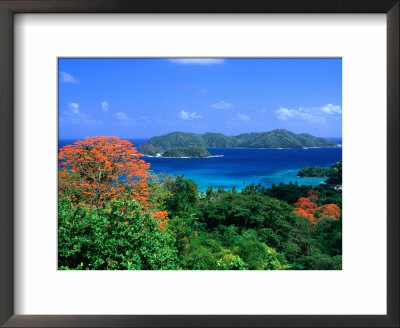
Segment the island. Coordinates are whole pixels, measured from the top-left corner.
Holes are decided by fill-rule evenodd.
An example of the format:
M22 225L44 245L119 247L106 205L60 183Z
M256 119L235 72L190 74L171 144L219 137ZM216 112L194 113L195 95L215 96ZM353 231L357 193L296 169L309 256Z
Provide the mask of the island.
M330 167L324 167L312 166L304 167L300 169L297 175L299 177L325 177L329 178L325 182L326 184L337 185L342 185L342 161L339 161L335 163Z
M190 158L202 158L211 156L211 155L205 148L193 146L189 146L191 147L172 147L162 154L162 157L183 158L189 157Z
M165 151L162 147L156 146L152 145L154 144L145 143L147 144L142 145L140 149L140 152L145 155L150 156L161 157L162 155Z
M174 132L159 136L152 137L149 141L142 146L141 151L144 154L154 156L158 154L162 154L166 151L174 147L189 147L214 148L265 148L269 149L292 148L296 148L300 149L305 148L330 147L338 147L337 143L325 138L316 137L306 133L298 134L282 129L277 129L269 132L255 132L242 134L235 136L228 136L221 133L216 133L208 132L203 134L199 134L183 132Z
M332 171L330 167L329 167L308 166L300 169L297 175L299 177L328 177L328 176L331 172Z
M218 156L213 156L203 147L194 146L182 147L178 146L167 149L149 144L145 144L147 145L143 145L140 151L144 156L153 157L177 158L199 158L214 157Z

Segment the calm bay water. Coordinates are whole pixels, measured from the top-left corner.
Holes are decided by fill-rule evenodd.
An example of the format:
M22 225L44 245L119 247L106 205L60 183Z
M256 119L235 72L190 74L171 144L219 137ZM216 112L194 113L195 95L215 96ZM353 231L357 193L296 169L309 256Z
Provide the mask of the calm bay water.
M151 164L150 169L156 173L162 173L175 175L182 174L187 178L193 179L199 186L200 190L204 191L209 185L219 186L230 189L234 186L237 190L241 190L244 186L253 183L260 183L267 187L273 184L296 182L300 184L316 186L324 182L325 178L300 178L296 176L299 169L305 166L329 166L342 159L342 148L279 149L229 148L212 148L207 150L213 155L223 155L223 157L203 158L165 158L143 157L143 159ZM75 140L59 140L59 148L74 141ZM145 139L132 139L133 144L137 146L146 141ZM335 142L342 143L337 138Z

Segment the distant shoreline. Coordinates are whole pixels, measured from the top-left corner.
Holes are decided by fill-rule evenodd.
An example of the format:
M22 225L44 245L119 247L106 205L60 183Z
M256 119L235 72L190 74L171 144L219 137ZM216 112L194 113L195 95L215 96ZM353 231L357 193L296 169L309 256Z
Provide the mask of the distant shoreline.
M314 147L290 148L267 148L245 147L207 147L204 149L224 149L222 150L229 149L239 149L260 150L293 150L300 149L298 150L317 149L324 149L339 148L343 148L341 147L343 146L339 145L338 146L334 146ZM225 155L214 155L202 157L187 157L189 156L181 157L167 157L150 155L142 154L142 157L157 158L175 158L179 159L180 158L184 159L191 158L211 158L222 157ZM140 148L137 148L139 152L140 152Z
M186 157L188 156L182 157L168 157L158 156L146 155L142 155L142 157L157 158L171 159L169 158L178 159L195 159L212 158L217 158L224 157L224 155L214 155L202 157Z
M342 148L342 146L343 145L339 144L335 146L330 146L312 147L306 147L288 148L281 148L283 147L275 148L257 147L205 147L205 149L262 149L271 150L280 149L278 150L286 149L290 150L299 149L314 149L333 148Z

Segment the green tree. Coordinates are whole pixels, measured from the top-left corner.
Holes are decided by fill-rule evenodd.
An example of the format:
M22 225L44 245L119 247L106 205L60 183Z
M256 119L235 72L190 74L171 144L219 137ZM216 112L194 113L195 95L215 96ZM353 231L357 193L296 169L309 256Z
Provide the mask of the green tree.
M313 254L311 255L307 255L300 258L297 262L293 268L299 270L342 270L342 256L340 255L334 256L332 257L326 254Z
M280 262L277 257L275 249L269 247L265 244L260 242L257 237L257 233L253 230L247 230L241 237L237 239L235 246L234 251L248 266L249 270L269 270L284 269L285 267Z
M328 178L326 181L327 184L332 184L337 185L342 184L342 161L338 161L338 162L331 166L331 173L328 174Z
M193 180L189 179L185 179L183 175L179 175L175 178L169 179L164 182L164 188L170 193L170 197L166 198L165 202L168 213L169 212L173 215L182 215L191 214L194 212L194 208L197 203L199 199L198 185Z
M58 254L58 267L62 269L119 270L117 269L142 270L174 270L180 268L177 255L177 250L174 245L175 239L168 230L162 230L151 215L142 212L142 208L134 201L111 201L104 207L88 207L80 205L73 207L71 201L65 198L59 201Z

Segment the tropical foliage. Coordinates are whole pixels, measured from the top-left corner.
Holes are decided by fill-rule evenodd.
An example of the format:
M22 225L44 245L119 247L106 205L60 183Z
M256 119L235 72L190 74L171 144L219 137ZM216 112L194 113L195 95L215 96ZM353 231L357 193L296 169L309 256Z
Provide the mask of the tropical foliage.
M336 163L331 167L331 171L326 182L326 183L331 184L342 184L342 161L340 161Z
M342 183L342 161L338 161L330 167L316 167L318 166L306 167L300 169L297 175L300 177L329 177L326 181L327 184L337 185L341 185Z
M64 147L59 151L58 262L59 269L120 270L334 270L341 269L342 240L341 191L327 185L321 185L316 188L294 184L282 184L268 188L261 185L250 185L239 192L211 186L202 194L195 182L182 176L153 176L147 164L130 142L113 137L93 137Z
M210 156L210 154L205 148L193 146L188 146L190 147L173 147L165 152L162 156L165 157L193 157L191 158L205 157Z
M326 177L331 173L331 169L328 167L320 167L314 166L312 167L308 166L301 169L300 169L297 175L297 176L302 177Z

